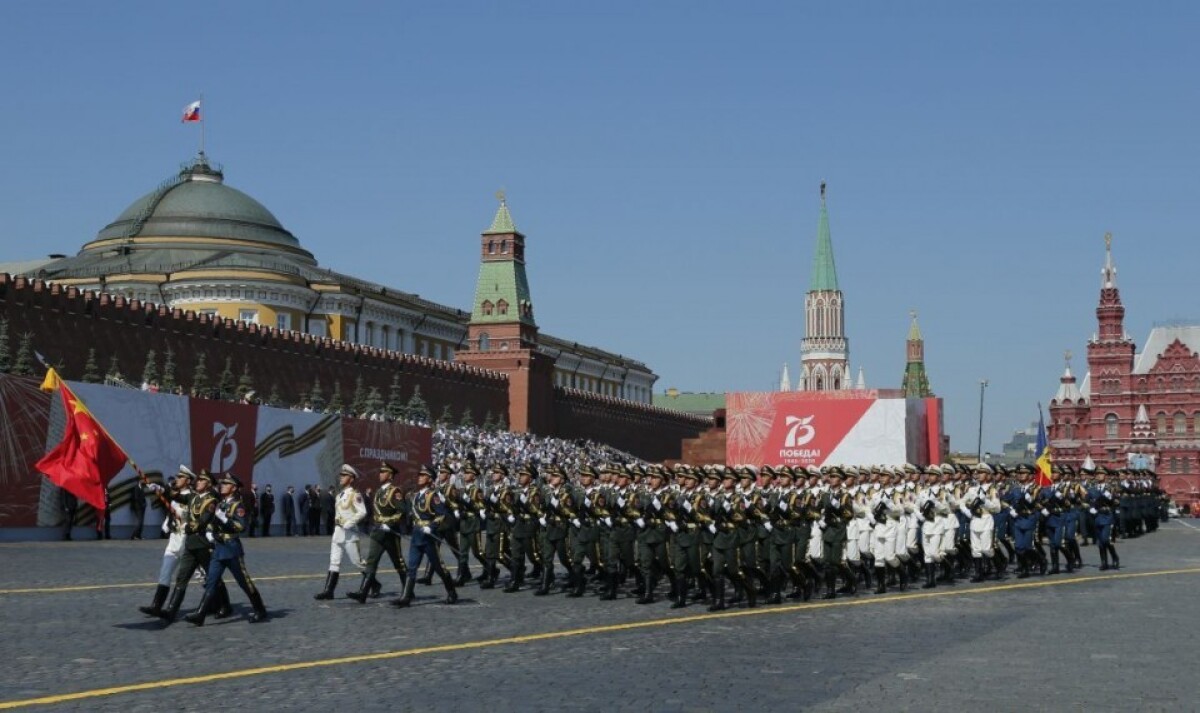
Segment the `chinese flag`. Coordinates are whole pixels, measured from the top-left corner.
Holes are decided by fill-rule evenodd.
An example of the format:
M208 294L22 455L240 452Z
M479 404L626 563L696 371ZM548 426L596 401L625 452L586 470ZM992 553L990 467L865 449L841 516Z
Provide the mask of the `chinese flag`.
M43 385L57 386L62 398L67 420L63 440L36 464L37 470L45 474L56 484L101 511L105 510L104 489L108 483L124 466L128 459L127 455L99 424L86 407L52 369Z

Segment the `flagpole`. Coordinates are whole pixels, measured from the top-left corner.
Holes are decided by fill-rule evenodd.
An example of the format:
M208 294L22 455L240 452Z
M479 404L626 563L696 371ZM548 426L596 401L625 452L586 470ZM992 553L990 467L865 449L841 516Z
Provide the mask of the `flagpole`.
M199 152L202 157L204 155L205 137L205 115L207 110L204 106L203 95L202 91L199 96L200 106L200 150Z

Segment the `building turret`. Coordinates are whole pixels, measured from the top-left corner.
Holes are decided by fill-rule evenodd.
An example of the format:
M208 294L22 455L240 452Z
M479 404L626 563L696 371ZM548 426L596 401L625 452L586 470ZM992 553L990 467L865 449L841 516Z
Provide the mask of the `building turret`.
M826 203L826 184L822 182L820 188L820 214L818 226L816 250L807 294L805 300L805 336L802 342L802 369L800 388L804 390L821 391L849 389L850 376L848 360L848 345L844 325L844 300L838 284Z
M912 319L906 343L907 362L901 386L906 398L925 398L933 395L929 383L924 362L924 343L917 319L917 313L914 309L910 314Z

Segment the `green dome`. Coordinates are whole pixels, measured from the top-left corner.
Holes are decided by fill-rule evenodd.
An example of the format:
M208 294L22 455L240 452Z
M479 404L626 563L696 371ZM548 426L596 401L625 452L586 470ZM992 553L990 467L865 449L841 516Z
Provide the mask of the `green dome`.
M210 238L241 240L277 245L307 254L300 246L299 241L260 203L246 194L223 183L223 175L219 168L213 168L202 155L175 177L133 203L97 235L96 241L139 237Z

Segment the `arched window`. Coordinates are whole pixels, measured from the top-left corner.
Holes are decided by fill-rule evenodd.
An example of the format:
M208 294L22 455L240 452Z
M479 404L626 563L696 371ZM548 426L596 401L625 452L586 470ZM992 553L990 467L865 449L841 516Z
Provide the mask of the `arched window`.
M1074 437L1074 425L1068 421L1064 425L1064 438L1071 441Z
M481 309L482 313L486 316L491 316L493 313L493 304L489 300L485 300L481 305Z
M1181 412L1177 412L1174 417L1173 431L1176 436L1182 436L1186 434L1187 430L1187 419L1185 413Z
M1156 435L1161 436L1167 436L1167 416L1165 412L1159 412L1156 417Z
M507 254L509 250L509 241L504 239L501 243L501 254Z
M1114 414L1110 413L1105 416L1105 438L1114 439L1118 437L1118 417Z
M488 254L495 254L495 240L488 240Z
M489 351L490 347L490 338L488 333L480 333L478 341L478 350L482 352Z
M508 303L502 299L497 302L496 307L498 315L506 315L508 308Z

